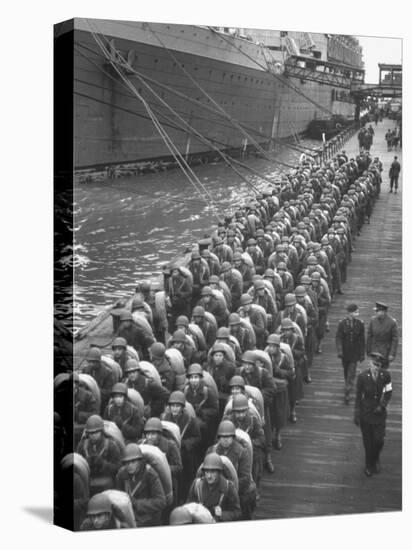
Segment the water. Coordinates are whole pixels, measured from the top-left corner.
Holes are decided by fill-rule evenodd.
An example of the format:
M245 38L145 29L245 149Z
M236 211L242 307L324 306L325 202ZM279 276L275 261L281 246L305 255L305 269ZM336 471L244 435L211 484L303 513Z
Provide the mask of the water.
M131 295L137 283L146 280L155 280L161 273L163 265L184 254L187 248L208 233L217 225L216 213L204 200L178 169L167 172L109 180L97 183L80 184L75 186L74 220L74 246L63 251L61 265L73 266L75 271L74 298L62 297L55 310L62 321L69 311L74 310L76 330L88 324L97 314L120 298L125 298ZM251 194L250 187L238 176L222 163L195 167L196 175L213 198L219 209L219 214L232 209ZM272 179L288 168L260 159L248 159L247 163L263 175ZM296 164L299 153L286 148L278 158L290 164ZM248 175L249 181L259 189L265 188L268 184L258 176Z

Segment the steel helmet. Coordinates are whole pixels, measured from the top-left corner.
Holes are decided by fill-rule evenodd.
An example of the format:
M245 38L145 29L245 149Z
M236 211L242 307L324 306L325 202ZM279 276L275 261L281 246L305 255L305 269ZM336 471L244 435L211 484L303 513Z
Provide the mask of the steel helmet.
M87 510L87 515L97 515L105 513L112 514L112 507L111 502L107 494L101 493L96 494L89 500Z
M245 293L246 294L242 294L240 300L240 305L243 306L252 303L252 298L249 294Z
M193 375L198 375L202 377L203 377L203 370L202 366L198 363L194 363L189 366L187 371L186 376L188 378Z
M243 254L239 252L235 252L233 255L233 261L239 260L243 260L242 255Z
M144 308L144 301L140 296L139 298L138 296L133 299L131 307L133 312L135 309L139 309Z
M248 363L255 364L255 358L254 353L250 350L246 351L242 354L241 362L244 363Z
M257 290L264 289L267 287L262 279L259 279L254 281L254 289Z
M135 443L130 443L126 445L124 455L122 459L123 464L124 463L132 461L141 459L143 458L143 454L139 445Z
M204 286L206 287L203 287L201 292L201 296L212 295L213 293L212 289L208 286Z
M226 356L226 349L224 344L222 343L216 343L212 346L211 351L211 355L212 355L218 352L224 353Z
M135 371L140 370L139 364L137 360L133 359L128 359L125 364L125 372L131 372Z
M186 403L186 399L184 393L181 391L175 391L170 394L168 402L169 406L171 404L178 404L184 407Z
M163 428L162 423L160 419L156 417L152 417L147 420L144 426L144 432L158 432L162 433L163 432Z
M208 454L207 454L204 460L202 467L203 470L216 470L223 471L223 463L222 459L217 453L213 452Z
M296 304L296 297L294 294L290 293L289 293L287 294L286 295L284 301L285 306L291 306Z
M184 315L180 315L182 316L178 316L176 320L176 326L183 326L188 327L189 323L189 319Z
M319 272L316 271L312 273L311 276L312 281L314 280L319 281L321 280L321 276Z
M242 376L236 375L232 377L229 382L229 387L238 387L245 388L245 382Z
M329 245L329 240L327 236L328 235L324 235L321 239L321 244L325 244Z
M267 338L267 344L281 345L280 344L280 335L278 334L270 334Z
M277 271L282 270L286 271L287 270L287 266L286 266L285 262L279 262L279 264L277 266Z
M119 382L121 383L117 383L112 387L111 394L111 395L120 394L127 396L128 390L126 384Z
M192 316L194 317L196 316L200 317L204 317L205 315L205 311L203 307L204 306L195 306L192 312Z
M247 242L247 246L252 246L257 245L257 243L256 239L252 238L250 238Z
M112 349L116 347L120 347L127 348L127 342L125 338L122 337L118 337L114 339L112 343Z
M321 250L321 246L320 243L316 242L315 242L313 246L314 251L316 252Z
M284 318L281 322L281 330L294 329L294 325L292 321L288 318Z
M160 358L164 357L166 349L165 345L163 343L159 342L155 342L150 346L149 350L153 358Z
M129 321L133 320L133 317L130 311L123 311L120 315L119 320L122 321Z
M230 332L229 328L225 327L221 327L217 330L216 337L218 339L229 339L230 337Z
M318 261L316 257L314 255L310 255L307 260L307 264L310 265L317 265Z
M305 287L301 286L297 286L295 289L295 296L298 297L304 297L306 295L306 291Z
M269 268L264 272L264 277L270 278L274 278L275 277L275 273L273 269Z
M93 348L90 348L87 354L87 360L93 362L98 362L101 360L101 356L102 354L100 349L96 347L91 347Z
M228 321L229 326L232 326L241 324L241 320L239 314L235 313L231 313L229 316Z
M217 437L226 436L230 436L235 437L236 434L235 427L232 421L228 420L224 420L220 422L217 432Z
M191 514L185 506L181 506L174 509L171 513L169 519L169 525L184 525L193 523Z
M219 284L220 280L218 276L216 275L211 275L209 278L209 284Z
M173 334L171 341L171 343L178 342L186 343L186 336L183 330L176 330Z
M144 281L140 284L140 288L141 292L146 292L146 293L150 291L151 289L151 281Z
M301 283L304 284L310 284L311 282L311 278L307 275L302 275L301 279L300 280Z
M193 250L191 254L191 260L196 260L201 259L201 258L200 254L198 250Z
M220 273L223 273L229 271L232 267L232 265L228 262L223 262L220 269Z
M103 431L104 427L104 423L102 418L98 415L91 415L87 420L86 422L85 429L87 433L91 433L101 431Z
M264 237L264 233L265 234L263 229L259 228L261 229L257 229L256 232L256 236L259 237Z
M232 406L232 410L235 411L243 411L248 409L249 405L247 397L243 394L237 394L233 396Z

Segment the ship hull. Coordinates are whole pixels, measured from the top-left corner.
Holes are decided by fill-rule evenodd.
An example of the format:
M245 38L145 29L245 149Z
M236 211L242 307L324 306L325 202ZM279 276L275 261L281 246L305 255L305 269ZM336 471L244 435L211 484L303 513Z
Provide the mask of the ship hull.
M329 111L350 118L354 117L355 105L348 101L337 101L330 85L289 77L286 81L266 71L265 57L260 46L246 41L226 40L207 28L171 25L129 23L135 27L117 22L115 27L109 22L86 25L83 20L74 20L74 87L75 137L74 156L76 169L153 160L171 157L171 152L164 142L150 117L155 115L179 152L185 156L208 154L215 150L185 126L184 120L197 132L208 139L219 149L241 149L251 145L251 139L241 132L233 121L239 122L253 139L266 147L271 147L277 140L304 132L310 121L326 115L319 104ZM90 31L98 31L107 47L110 40L117 52L132 59L132 66L141 76L129 72L127 78L141 97L149 103L151 113L125 84L104 56ZM225 116L215 105L215 101L224 112ZM148 83L157 96L148 87Z

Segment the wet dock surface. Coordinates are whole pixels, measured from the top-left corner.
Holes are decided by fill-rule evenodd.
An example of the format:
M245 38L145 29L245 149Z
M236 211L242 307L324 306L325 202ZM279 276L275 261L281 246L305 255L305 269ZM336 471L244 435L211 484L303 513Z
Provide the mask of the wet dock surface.
M381 195L375 206L369 225L365 225L354 243L355 249L348 270L347 282L343 286L344 295L336 297L329 311L330 332L326 334L321 355L316 356L312 370L312 384L305 386L305 396L297 408L298 421L295 425L289 424L283 431L283 450L272 452L275 474L264 474L261 485L260 501L255 515L256 519L301 517L401 510L402 506L402 238L402 176L398 194L389 193L388 172L395 154L402 165L402 151L387 151L384 133L395 126L393 121L386 119L375 127L375 136L370 155L379 157L383 164ZM400 338L397 356L390 369L394 391L389 405L385 445L381 457L382 472L367 479L363 471L364 457L360 429L354 425L354 397L348 407L343 402L343 370L335 348L335 334L338 321L344 316L347 302L356 302L360 308L360 317L365 323L366 331L376 300L389 304L389 314L397 319L400 330ZM356 134L344 147L350 158L359 152ZM361 369L368 367L366 360Z

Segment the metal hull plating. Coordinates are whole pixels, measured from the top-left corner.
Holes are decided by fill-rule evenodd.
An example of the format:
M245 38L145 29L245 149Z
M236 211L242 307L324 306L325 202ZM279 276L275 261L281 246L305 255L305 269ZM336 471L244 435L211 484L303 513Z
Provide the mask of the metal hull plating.
M281 78L267 71L267 50L252 42L233 37L225 38L207 28L190 26L134 23L74 19L74 89L75 135L74 155L76 169L120 163L130 163L170 157L170 152L155 127L140 99L127 89L99 48L90 30L102 35L106 46L110 40L117 51L131 59L133 68L142 75L143 80L131 72L126 76L151 107L178 150L185 156L211 152L212 148L182 129L182 122L162 102L166 103L197 131L221 149L242 148L250 143L231 121L217 111L211 98L233 119L239 122L255 140L268 146L275 140L303 132L311 120L322 117L326 114L307 98L335 113L350 117L354 117L354 104L348 101L337 101L330 85L290 77L284 84ZM181 65L202 88L197 87L184 72ZM155 97L143 82L147 82L160 97Z

